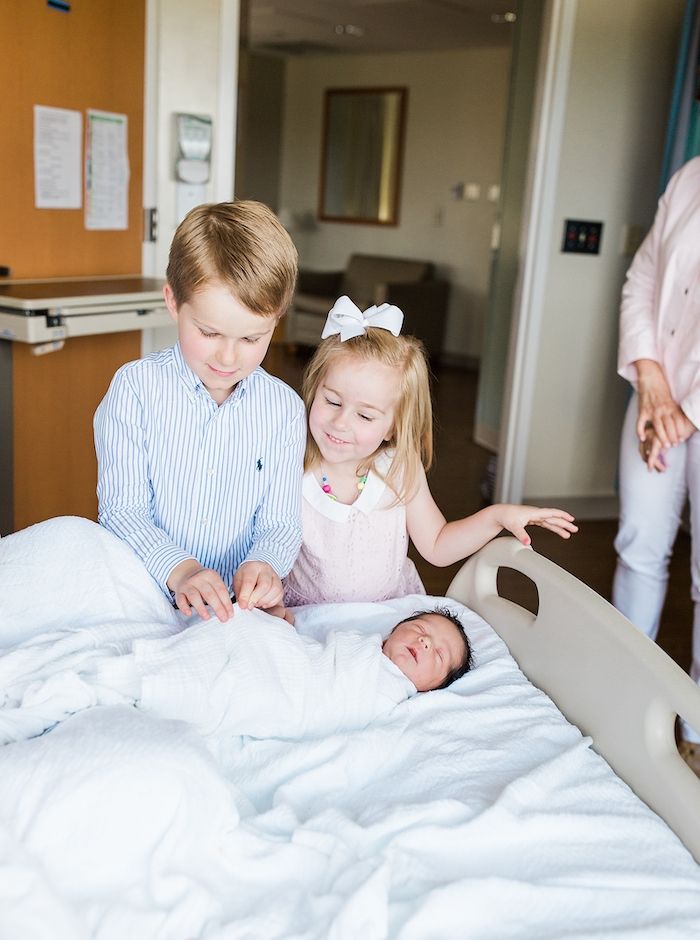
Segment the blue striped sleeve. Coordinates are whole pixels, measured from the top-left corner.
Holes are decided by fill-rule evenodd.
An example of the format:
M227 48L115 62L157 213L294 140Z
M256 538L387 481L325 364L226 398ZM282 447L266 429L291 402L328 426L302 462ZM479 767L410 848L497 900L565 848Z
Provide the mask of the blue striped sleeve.
M130 545L165 592L167 577L176 565L194 556L176 544L164 529L156 524L153 517L154 492L148 465L148 444L143 405L132 382L131 371L128 364L117 372L104 399L98 407L94 419L95 444L98 462L98 521Z

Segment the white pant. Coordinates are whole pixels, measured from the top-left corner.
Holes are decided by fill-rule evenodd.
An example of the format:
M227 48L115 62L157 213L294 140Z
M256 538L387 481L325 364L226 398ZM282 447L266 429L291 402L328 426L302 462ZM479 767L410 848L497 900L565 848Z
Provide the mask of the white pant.
M648 471L639 454L639 444L635 428L638 412L638 400L635 394L628 406L622 433L620 452L620 522L615 544L618 560L614 577L612 602L626 617L652 639L656 639L668 581L668 568L685 501L689 498L691 527L691 595L694 606L691 676L697 683L700 679L700 550L693 534L700 531L700 433L694 433L688 441L666 452L667 470L662 473ZM700 730L684 727L683 732L686 739L700 741Z

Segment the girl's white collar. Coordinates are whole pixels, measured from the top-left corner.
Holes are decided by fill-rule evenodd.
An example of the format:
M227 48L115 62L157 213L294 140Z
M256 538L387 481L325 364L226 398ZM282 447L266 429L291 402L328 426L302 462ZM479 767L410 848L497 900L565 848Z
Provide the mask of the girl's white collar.
M313 472L308 470L304 476L302 490L304 499L323 515L332 520L340 522L347 521L355 511L361 511L366 514L371 513L376 508L386 489L386 484L379 474L386 475L391 464L392 456L384 451L376 460L378 473L370 471L365 486L353 504L347 505L331 499L322 489Z

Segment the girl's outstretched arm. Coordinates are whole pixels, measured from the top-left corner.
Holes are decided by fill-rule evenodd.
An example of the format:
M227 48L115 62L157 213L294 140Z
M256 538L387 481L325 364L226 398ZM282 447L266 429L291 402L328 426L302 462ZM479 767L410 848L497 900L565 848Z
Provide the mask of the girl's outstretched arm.
M491 505L466 518L448 523L436 505L423 473L418 490L406 506L407 529L410 537L418 551L426 561L437 566L447 566L465 558L477 551L504 529L510 532L525 545L530 545L530 537L525 528L529 525L538 525L566 538L578 531L572 515L560 509L506 504Z

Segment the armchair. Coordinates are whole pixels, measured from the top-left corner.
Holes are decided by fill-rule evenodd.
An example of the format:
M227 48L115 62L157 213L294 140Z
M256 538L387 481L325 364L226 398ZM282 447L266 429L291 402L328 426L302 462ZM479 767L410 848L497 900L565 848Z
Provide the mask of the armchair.
M431 262L396 258L376 255L352 254L344 271L325 271L301 270L292 306L286 318L286 341L292 344L317 346L326 316L338 296L346 293L361 309L386 302L398 305L405 314L403 333L414 335L421 339L431 357L439 356L442 349L449 293L449 282L434 278L434 267Z

